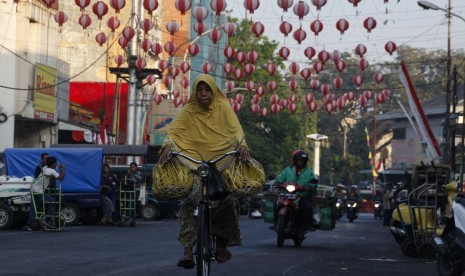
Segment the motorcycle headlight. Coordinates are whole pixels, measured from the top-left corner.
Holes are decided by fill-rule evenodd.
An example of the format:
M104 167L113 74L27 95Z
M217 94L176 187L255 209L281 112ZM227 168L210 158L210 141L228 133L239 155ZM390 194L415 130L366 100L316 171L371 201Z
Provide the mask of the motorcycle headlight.
M353 206L349 203L348 202L347 207L351 208L349 207L351 207Z
M380 204L378 203L374 205L375 208L379 208Z
M204 164L203 164L199 166L197 172L198 170L198 172L201 177L205 177L208 176L209 172L209 168L208 165Z
M295 185L287 185L286 188L287 191L290 192L294 192L296 188Z
M357 207L357 203L353 203L353 206L354 208Z
M338 201L336 204L337 209L338 208L340 207L340 203Z

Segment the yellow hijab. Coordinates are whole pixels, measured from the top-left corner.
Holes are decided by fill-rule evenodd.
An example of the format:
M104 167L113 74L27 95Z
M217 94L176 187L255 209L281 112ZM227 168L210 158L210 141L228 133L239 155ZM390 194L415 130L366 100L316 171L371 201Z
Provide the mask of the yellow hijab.
M179 113L171 124L170 128L167 132L167 136L164 144L170 142L174 142L178 150L194 150L200 153L204 160L209 160L218 155L234 149L240 145L247 146L244 139L244 133L242 128L236 115L231 107L227 98L220 90L212 77L205 74L200 74L194 81L192 85L192 92L187 104ZM209 85L213 92L213 100L207 111L199 105L196 98L197 87L200 82L204 82ZM197 153L190 151L184 153L195 159L200 159Z

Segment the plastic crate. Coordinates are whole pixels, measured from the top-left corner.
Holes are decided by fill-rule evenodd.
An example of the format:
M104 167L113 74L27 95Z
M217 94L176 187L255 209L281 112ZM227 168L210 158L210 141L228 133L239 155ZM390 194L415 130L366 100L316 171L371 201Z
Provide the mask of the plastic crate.
M324 207L319 209L320 222L318 226L318 229L323 230L331 230L335 228L336 220L336 215L335 208L333 207Z
M335 193L335 191L334 187L330 186L319 185L317 189L316 193L314 196L314 197L326 199L327 198L333 197Z
M274 223L274 221L277 204L278 194L268 193L266 194L265 195L265 200L264 219L265 223Z

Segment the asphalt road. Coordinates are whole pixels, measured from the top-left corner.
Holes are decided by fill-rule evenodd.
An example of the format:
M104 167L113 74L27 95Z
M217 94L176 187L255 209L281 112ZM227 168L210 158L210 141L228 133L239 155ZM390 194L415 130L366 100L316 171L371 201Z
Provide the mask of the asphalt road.
M179 230L179 220L148 221L138 220L136 227L83 226L67 227L61 232L32 232L16 229L0 231L0 275L180 275L195 275L195 269L187 270L176 266L177 259L181 257L182 249L176 238ZM243 247L231 247L232 259L224 264L212 264L212 275L281 275L285 276L298 275L436 275L436 263L418 259L413 259L403 256L387 228L383 227L380 220L374 220L372 214L362 214L353 224L343 217L332 231L318 231L307 234L307 238L299 248L294 247L291 240L286 240L283 248L276 247L276 236L261 219L241 218L241 227L243 238Z

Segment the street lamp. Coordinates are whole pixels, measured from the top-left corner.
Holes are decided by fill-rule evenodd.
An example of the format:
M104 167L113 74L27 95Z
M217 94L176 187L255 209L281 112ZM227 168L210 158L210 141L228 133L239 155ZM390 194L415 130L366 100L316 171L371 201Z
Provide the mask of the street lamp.
M447 10L436 5L427 1L417 1L418 5L426 10L430 9L435 10L440 10L445 12L449 14L459 18L465 22L465 18L464 18L461 16L452 12L449 10Z
M306 136L306 137L315 141L314 154L313 170L315 174L319 176L320 172L320 145L322 140L327 140L328 138L327 136L320 134L316 133L314 134L310 134Z

